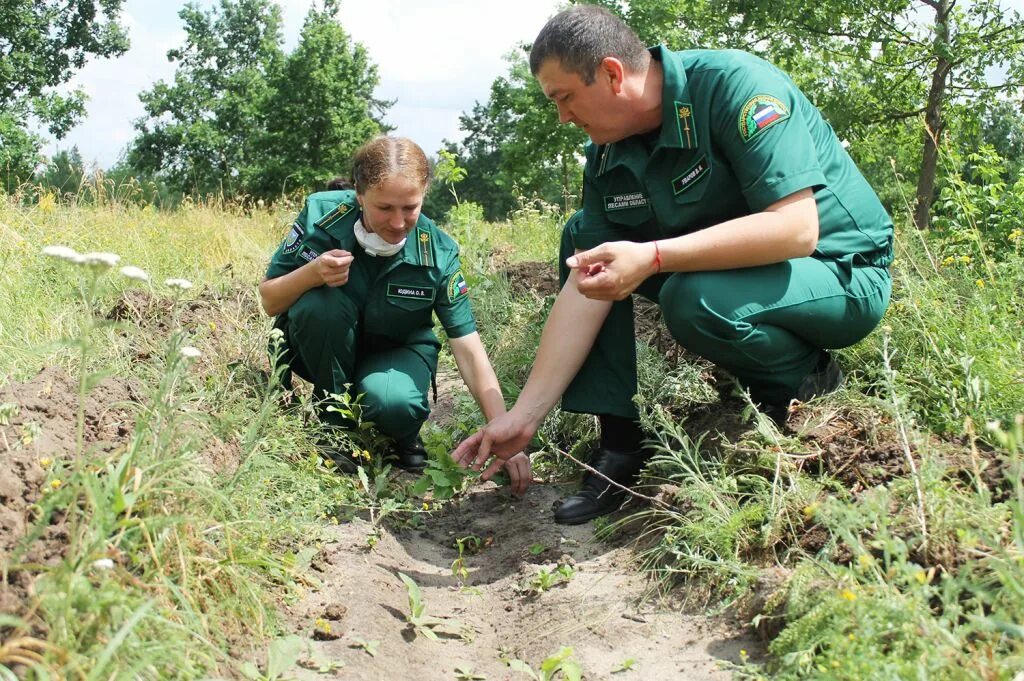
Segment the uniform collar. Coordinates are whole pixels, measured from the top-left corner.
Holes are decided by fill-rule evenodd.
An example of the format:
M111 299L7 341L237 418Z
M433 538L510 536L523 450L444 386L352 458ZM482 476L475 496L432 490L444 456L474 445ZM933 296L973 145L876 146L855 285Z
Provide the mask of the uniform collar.
M697 149L697 132L693 117L693 108L684 66L680 56L660 45L647 49L652 57L662 64L662 124L655 151L661 148ZM599 157L598 175L602 174L622 164L642 171L651 155L637 136L632 136L602 147Z
M421 215L418 220L415 229L410 232L403 247L396 255L396 264L400 262L418 266L430 267L434 266L436 259L434 249L433 237L428 219Z

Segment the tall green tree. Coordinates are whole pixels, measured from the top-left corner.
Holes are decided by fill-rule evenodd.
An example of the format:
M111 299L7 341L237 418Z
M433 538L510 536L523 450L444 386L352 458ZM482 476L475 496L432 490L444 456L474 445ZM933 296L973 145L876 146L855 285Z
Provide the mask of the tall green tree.
M34 168L41 142L38 136L29 131L29 121L34 118L59 139L63 137L84 112L85 94L79 90L61 94L52 89L69 81L90 56L109 57L123 54L129 46L127 34L117 20L123 0L3 0L0 4L0 170L7 188L30 176Z
M36 181L43 186L48 187L61 194L76 194L82 186L85 179L85 168L78 146L74 146L69 150L61 150L54 154L47 165L44 171L37 176Z
M520 198L537 198L569 208L579 205L582 179L582 161L586 135L576 127L559 124L557 110L546 98L530 72L523 48L507 55L508 73L494 80L487 103L476 103L472 111L460 117L460 129L467 133L461 145L448 144L447 150L456 154L469 175L459 186L460 199L481 203L489 220L504 218Z
M597 0L621 15L649 42L664 41L676 49L695 47L739 47L758 53L785 68L821 108L841 136L898 135L908 121L920 125L914 218L919 228L928 226L937 173L938 145L943 138L952 107L966 120L978 116L1001 95L1019 98L1024 90L1024 27L1018 12L1005 8L1000 0L824 0L814 3L791 0L760 2L752 0L645 0L639 1ZM997 69L1006 75L994 80L991 75Z
M184 46L168 51L168 60L179 63L172 83L160 82L139 96L147 114L134 123L138 133L127 153L127 164L142 174L161 177L179 192L235 194L243 190L242 177L259 153L254 142L261 138L275 94L270 82L283 63L280 8L271 0L221 0L218 8L205 12L192 3L179 12L187 33Z
M364 46L353 42L338 21L339 8L337 0L327 0L320 9L311 8L305 20L298 46L285 60L282 68L271 77L270 88L276 95L267 111L266 131L257 147L258 161L243 172L243 180L250 193L270 196L286 192L297 187L309 189L322 187L331 176L347 173L350 157L357 147L373 136L389 129L381 120L391 103L375 99L374 91L379 82L378 73Z

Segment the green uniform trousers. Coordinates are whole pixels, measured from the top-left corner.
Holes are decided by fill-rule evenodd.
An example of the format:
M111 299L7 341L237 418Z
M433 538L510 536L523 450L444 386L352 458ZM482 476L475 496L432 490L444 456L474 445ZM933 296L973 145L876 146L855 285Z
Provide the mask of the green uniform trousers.
M361 395L362 420L372 422L380 432L393 438L399 446L413 443L430 412L428 393L436 367L437 349L431 344L396 346L378 341L370 342L361 334L360 309L354 300L340 289L325 286L308 290L278 320L277 326L285 333L286 349L282 360L290 365L292 371L313 384L316 396L321 399L328 393ZM338 413L322 409L320 415L322 421L332 425L349 426Z
M758 403L778 403L790 400L805 377L814 370L823 349L845 348L864 338L879 323L892 295L888 269L806 257L747 269L654 275L643 283L635 292L659 304L668 329L679 345L730 372ZM562 408L568 411L636 418L637 369L633 308L631 298L615 302L586 361L562 397ZM560 253L560 274L563 285L569 273L564 260L573 253L572 230L582 213L575 214L563 232Z

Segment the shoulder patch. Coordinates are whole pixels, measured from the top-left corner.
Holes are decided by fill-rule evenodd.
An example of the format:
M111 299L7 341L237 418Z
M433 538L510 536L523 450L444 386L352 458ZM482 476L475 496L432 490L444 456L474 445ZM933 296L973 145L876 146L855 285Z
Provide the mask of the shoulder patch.
M284 254L290 254L295 252L300 247L302 238L304 234L302 227L297 222L293 224L289 233L284 240L282 252Z
M787 119L790 114L787 107L778 99L770 95L759 94L751 98L745 103L740 112L738 122L739 134L744 143L748 142L756 137L769 128Z
M337 205L333 210L329 212L314 223L318 227L325 230L330 228L339 220L349 213L354 208L350 203L342 202Z
M468 285L462 272L461 269L450 276L447 285L447 296L449 303L453 303L464 296L468 295Z

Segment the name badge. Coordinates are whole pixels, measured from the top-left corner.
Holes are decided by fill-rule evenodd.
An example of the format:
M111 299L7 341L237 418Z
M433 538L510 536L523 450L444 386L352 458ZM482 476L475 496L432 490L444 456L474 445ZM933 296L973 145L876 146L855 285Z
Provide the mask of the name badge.
M609 195L604 197L606 202L605 211L611 211L620 210L638 207L646 207L648 204L648 199L642 192L636 192L620 195Z
M410 285L405 284L389 283L388 286L387 296L393 297L422 300L432 300L434 296L434 288Z
M677 195L687 190L695 183L706 175L710 168L706 155L702 155L687 171L675 178L672 182L673 193Z

